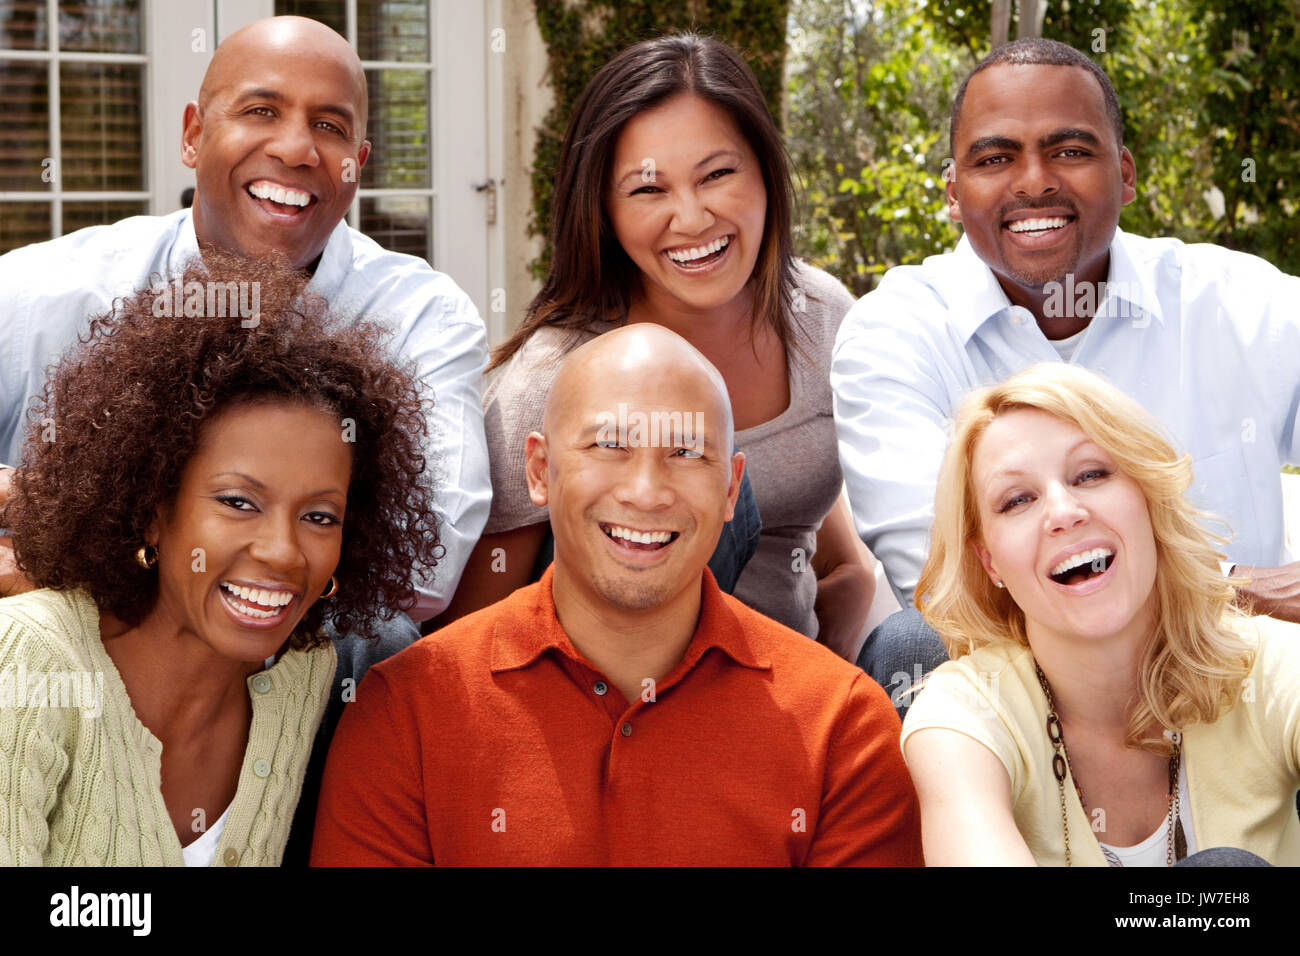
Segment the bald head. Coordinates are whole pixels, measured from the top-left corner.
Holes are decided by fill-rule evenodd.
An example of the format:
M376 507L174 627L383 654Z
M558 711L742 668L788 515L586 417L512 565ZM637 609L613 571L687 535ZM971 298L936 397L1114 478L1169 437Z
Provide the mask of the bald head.
M215 95L236 83L247 82L256 83L258 78L247 74L246 64L260 55L307 55L323 66L344 69L349 75L357 117L356 141L364 140L368 115L368 99L366 77L359 58L352 46L333 29L318 21L296 16L279 16L256 21L234 32L218 46L205 73L198 97L199 108L204 111Z
M364 72L356 53L341 36L319 22L298 17L278 17L255 22L232 34L217 49L205 75L199 97L185 106L181 161L197 172L192 218L200 248L214 247L251 258L283 257L293 269L312 269L354 200L371 145L365 138L367 96Z
M542 429L549 436L558 426L585 424L593 411L612 413L620 404L664 412L702 413L707 437L717 443L719 454L730 454L733 443L733 422L728 392L721 374L694 346L668 328L648 323L634 323L598 336L571 352L565 359L549 392Z
M718 370L686 340L658 324L636 323L600 335L568 354L549 392L542 433L530 433L525 450L525 468L532 502L548 507L555 546L554 581L557 609L565 593L594 607L605 622L615 608L636 613L675 606L692 626L698 612L701 579L725 523L732 518L743 475L744 455L733 451L733 422L726 386Z

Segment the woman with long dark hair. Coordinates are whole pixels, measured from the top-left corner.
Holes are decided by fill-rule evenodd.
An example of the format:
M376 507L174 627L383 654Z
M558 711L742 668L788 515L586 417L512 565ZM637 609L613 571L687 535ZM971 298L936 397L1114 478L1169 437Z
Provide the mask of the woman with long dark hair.
M541 430L544 401L560 358L581 342L626 323L651 322L667 326L695 345L722 373L731 396L737 435L763 524L757 550L739 578L734 594L784 624L836 646L853 642L867 618L875 583L843 502L828 377L830 353L840 321L854 300L836 279L795 260L791 252L792 193L787 156L756 79L738 54L720 41L689 34L652 39L625 49L600 70L578 100L561 149L554 192L550 274L519 329L496 351L489 373L485 403L494 488L493 511L453 603L452 617L491 603L530 580L547 536L547 511L528 500L522 452L529 432Z

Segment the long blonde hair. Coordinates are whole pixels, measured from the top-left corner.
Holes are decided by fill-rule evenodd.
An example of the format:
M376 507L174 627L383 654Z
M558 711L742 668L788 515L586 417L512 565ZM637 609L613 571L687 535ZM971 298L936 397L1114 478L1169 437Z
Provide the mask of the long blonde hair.
M993 419L1016 409L1037 409L1075 425L1114 459L1119 470L1137 483L1147 502L1157 554L1155 627L1141 654L1137 697L1128 723L1127 745L1163 753L1169 750L1168 740L1144 736L1152 720L1173 731L1197 720L1211 723L1234 701L1234 694L1253 666L1254 652L1232 627L1234 590L1222 576L1216 544L1225 541L1205 530L1198 520L1211 517L1191 506L1184 494L1193 480L1189 455L1180 457L1137 403L1095 374L1070 364L1051 362L1033 366L999 384L971 393L961 405L939 475L929 555L915 590L915 605L940 635L953 659L1000 640L1027 646L1024 615L1006 590L994 587L972 546L981 533L971 468L976 445Z

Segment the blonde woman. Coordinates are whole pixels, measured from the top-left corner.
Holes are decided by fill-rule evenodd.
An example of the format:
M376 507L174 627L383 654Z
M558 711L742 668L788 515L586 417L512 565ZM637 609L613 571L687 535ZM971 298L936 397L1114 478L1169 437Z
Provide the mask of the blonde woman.
M939 476L931 550L917 589L917 607L942 636L952 658L931 676L907 715L903 748L922 803L924 853L928 864L1172 865L1203 849L1197 864L1300 864L1300 827L1294 798L1300 781L1300 626L1236 611L1211 538L1184 496L1192 473L1136 403L1092 373L1060 362L1036 366L966 399Z

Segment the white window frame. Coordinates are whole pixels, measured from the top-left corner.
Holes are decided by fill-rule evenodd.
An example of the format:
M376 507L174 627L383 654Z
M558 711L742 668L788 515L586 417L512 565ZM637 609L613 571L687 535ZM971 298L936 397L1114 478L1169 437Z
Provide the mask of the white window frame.
M471 3L460 0L430 0L431 61L361 61L365 69L424 69L428 71L431 184L429 188L360 188L347 216L350 226L359 227L361 199L392 197L417 197L433 203L430 224L430 260L435 268L449 275L471 298L492 332L492 318L504 323L507 317L490 313L494 289L503 287L504 264L500 153L489 162L489 122L500 125L502 112L499 108L500 82L491 83L488 58L490 23L500 23L500 0ZM218 35L223 38L245 24L274 15L274 0L218 0ZM498 210L496 224L487 225L489 193L475 188L489 181L496 186ZM347 40L356 47L357 0L346 0Z
M146 52L135 54L64 51L58 48L59 32L58 0L46 0L46 21L47 47L42 50L3 50L0 58L9 61L44 62L47 66L49 155L55 175L47 190L0 190L0 205L15 202L40 202L49 204L50 237L61 236L64 203L91 201L151 202L155 194L150 188L152 170L148 150L142 150L142 171L143 189L130 191L70 190L63 189L60 67L61 63L92 63L142 66L142 136L145 143L149 143L151 131L148 108L151 83L150 59L146 39L141 40ZM148 0L141 5L142 23L148 16Z
M194 173L180 161L185 104L196 99L203 75L218 41L248 23L274 14L274 0L141 0L143 52L135 54L59 52L57 0L46 0L50 39L46 50L6 51L4 58L48 63L51 157L58 175L47 191L0 191L0 211L5 202L34 201L50 203L50 236L62 235L63 204L80 201L142 201L153 215L164 215L179 208L182 190L194 185ZM428 188L360 189L348 214L349 225L359 225L361 199L414 196L432 203L429 260L468 293L488 325L490 339L497 342L506 332L507 313L490 311L505 283L505 205L504 200L503 55L489 55L492 28L502 22L502 0L467 3L462 0L430 0L431 61L362 61L366 69L415 69L428 73L431 184ZM135 191L66 191L62 189L58 71L62 62L120 63L142 65L143 189ZM356 43L357 2L346 0L349 42ZM488 225L488 203L496 201L496 222Z

